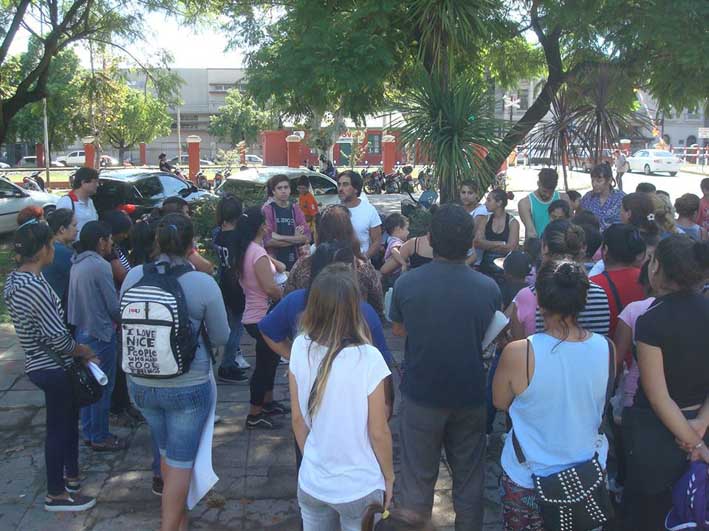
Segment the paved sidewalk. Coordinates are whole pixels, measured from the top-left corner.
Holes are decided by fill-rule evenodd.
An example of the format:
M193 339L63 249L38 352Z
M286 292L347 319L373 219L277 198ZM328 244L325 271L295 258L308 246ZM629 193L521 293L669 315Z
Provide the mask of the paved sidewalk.
M85 494L98 497L96 508L83 513L54 514L43 511L45 488L43 444L45 416L42 393L29 382L23 371L23 355L11 326L0 325L0 489L0 529L29 531L118 530L145 531L159 528L160 499L151 493L151 450L149 434L146 425L133 429L124 427L112 428L116 435L130 439L129 451L117 453L94 453L82 447L79 452ZM219 385L218 413L223 421L216 427L213 454L215 470L220 478L214 489L191 513L191 528L217 530L265 529L294 531L298 529L295 458L289 416L284 419L283 428L272 432L248 431L244 427L249 397L248 385ZM501 530L498 488L500 437L493 435L487 466L485 531ZM452 530L453 517L450 476L443 460L435 497L434 522L440 530ZM287 398L286 366L280 366L275 393L277 399ZM402 357L403 341L387 333L390 347L398 359ZM253 344L251 338L244 338L246 358L253 364Z

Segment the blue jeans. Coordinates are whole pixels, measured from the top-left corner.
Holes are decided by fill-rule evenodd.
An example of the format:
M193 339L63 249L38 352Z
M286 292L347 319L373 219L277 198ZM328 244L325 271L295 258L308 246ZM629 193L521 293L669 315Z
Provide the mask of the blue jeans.
M212 400L211 382L184 387L148 387L129 381L129 392L133 401L145 418L151 430L151 434L161 456L165 458L167 464L173 467L188 469L193 466L202 432L210 411Z
M224 369L231 368L237 368L238 366L235 359L236 355L241 353L240 346L241 337L244 329L241 320L243 314L235 314L234 312L227 308L227 315L230 328L230 334L224 349L223 359L219 367Z
M97 402L81 409L81 423L84 439L97 444L101 444L111 435L109 431L109 414L112 392L115 384L117 359L116 358L116 339L115 332L109 341L105 342L88 335L85 331L77 330L76 339L79 343L86 344L92 349L100 361L100 368L107 375L108 383L103 389L102 398Z

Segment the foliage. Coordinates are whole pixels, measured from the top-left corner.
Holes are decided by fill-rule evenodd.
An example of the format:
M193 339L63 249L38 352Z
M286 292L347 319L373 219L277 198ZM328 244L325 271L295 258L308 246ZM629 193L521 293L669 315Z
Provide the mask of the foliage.
M219 114L210 116L209 132L224 141L228 141L234 146L243 139L248 143L253 143L258 139L261 131L277 127L277 117L257 104L251 96L244 94L238 89L232 89L227 93L224 106L219 109Z

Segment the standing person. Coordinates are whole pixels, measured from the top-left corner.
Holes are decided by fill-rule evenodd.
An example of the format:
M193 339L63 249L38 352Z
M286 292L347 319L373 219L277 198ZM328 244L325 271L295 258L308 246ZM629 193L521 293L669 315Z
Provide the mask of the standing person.
M204 427L214 403L213 384L210 380L211 360L205 338L199 333L197 349L187 372L171 378L145 378L128 375L130 395L148 423L154 441L157 445L161 456L160 467L164 484L160 483L162 496L161 505L161 531L184 530L188 528L186 501L195 459ZM177 280L182 290L193 331L205 328L212 346L217 347L225 344L230 333L220 290L212 276L196 271L190 271L179 276ZM187 256L192 247L194 228L189 218L180 214L171 214L161 219L156 228L157 264L168 264L173 267L190 265ZM144 277L144 265L138 265L130 271L122 286L121 296Z
M612 345L604 336L585 330L578 322L578 315L586 306L589 283L582 265L569 261L549 261L542 266L537 277L537 294L544 318L544 329L525 340L511 342L503 351L493 381L493 401L498 409L507 411L514 425L504 444L501 459L503 472L501 483L504 529L543 531L544 527L534 488L533 475L544 477L597 457L601 467L605 468L608 451L608 440L599 430L607 398L607 390L614 378L615 357ZM514 446L519 447L526 463L520 461ZM552 404L559 407L550 410Z
M304 215L310 229L311 234L314 234L315 228L315 221L319 211L317 202L314 196L310 190L310 183L307 176L303 175L299 178L297 187L299 195L299 206Z
M623 187L622 178L625 172L627 172L629 166L626 158L624 152L620 150L615 150L615 156L614 165L616 173L616 177L615 178L618 185L619 190L623 192Z
M360 174L351 170L347 170L340 173L337 178L338 184L338 192L341 203L349 209L351 216L351 222L360 244L361 253L369 260L379 253L382 240L381 218L375 208L370 204L360 199L363 183Z
M244 291L240 285L236 266L234 259L234 251L238 238L236 230L236 225L243 212L242 204L239 199L231 195L222 197L217 206L217 224L221 229L217 234L214 240L214 245L219 261L219 282L228 316L230 331L229 339L225 347L222 361L218 370L218 379L226 383L240 383L248 381L248 377L245 372L250 366L244 357L240 347L240 342L243 331L242 319L245 303Z
M620 190L615 190L614 188L612 172L609 165L603 163L595 166L591 171L592 190L586 193L581 201L581 208L590 211L599 219L601 232L614 223L619 223L622 200L625 194Z
M129 216L121 211L114 210L103 213L101 221L110 227L114 246L111 254L107 258L110 262L114 280L116 286L120 291L120 286L131 268L129 260L127 247L129 243L129 234L132 226L132 222Z
M45 459L47 483L47 493L44 506L45 510L53 512L71 512L87 510L95 505L95 498L80 495L78 427L79 409L73 401L70 380L63 368L47 353L48 349L58 356L64 366L70 364L73 356L86 362L92 360L97 361L91 349L86 345L77 343L70 335L65 325L65 317L60 300L42 274L42 269L53 263L54 249L52 242L52 231L46 223L30 220L16 231L14 238L14 248L18 268L6 277L3 294L21 346L25 352L25 371L30 381L44 392L46 409Z
M245 296L245 306L242 318L242 322L249 335L256 340L256 360L250 383L250 410L246 420L246 429L273 429L281 427L273 421L273 416L286 414L287 408L273 399L273 388L276 371L280 358L267 344L258 328L258 324L268 312L270 305L281 300L282 290L273 279L277 269L263 246L264 237L268 230L262 210L256 207L252 207L243 212L236 225L237 237L233 247L234 261Z
M590 277L590 281L602 287L606 293L609 304L610 318L609 337L614 337L619 314L629 303L644 299L645 294L639 281L640 271L636 264L644 262L646 250L646 245L637 229L631 225L618 223L607 228L603 235L603 243L601 249L605 270L600 274Z
M383 503L387 509L392 498L394 480L392 440L387 420L385 381L391 374L379 351L371 345L370 332L361 312L359 288L352 267L334 263L327 267L315 279L310 289L308 304L301 318L302 332L292 344L289 377L293 430L303 459L298 475L298 497L304 531L330 530L359 531L366 508L372 503Z
M81 420L84 442L96 452L110 452L124 450L127 446L126 442L109 433L109 411L112 393L116 379L116 341L115 324L120 322L119 304L110 265L106 260L113 248L110 227L98 221L89 221L81 231L77 253L73 258L68 293L68 319L70 324L76 327L76 340L90 346L100 360L100 368L107 376L108 382L99 401L81 409Z
M709 232L709 178L705 178L701 180L700 186L703 196L700 202L699 212L698 212L696 221L698 225L702 226L705 230Z
M709 238L707 231L704 227L695 223L700 207L700 198L694 194L687 193L683 195L675 201L674 205L678 215L677 224L686 234L696 241L703 241Z
M481 342L496 310L501 309L501 294L494 281L468 267L464 262L473 237L473 220L462 206L449 204L440 207L432 219L430 237L434 260L402 276L395 285L390 314L395 335L406 336L405 359L406 369L401 386L402 400L400 414L401 473L397 485L397 504L426 516L431 515L434 489L440 464L441 447L444 446L453 477L453 502L456 515L456 531L482 529L483 519L483 492L486 437L485 377L482 361Z
M525 227L525 237L540 237L544 231L550 220L549 217L548 207L554 201L560 199L568 199L566 195L559 192L556 189L558 185L558 173L553 168L542 168L538 175L537 190L531 193L526 197L521 199L518 205L518 209L521 220Z
M60 209L64 208L72 210L76 216L77 220L77 239L84 225L89 222L98 220L98 215L91 197L95 195L97 191L99 182L99 174L94 168L82 167L76 171L71 182L72 190L66 195L60 198L55 208Z
M495 258L500 258L517 249L519 242L519 222L506 212L507 201L514 198L513 192L507 192L501 189L496 189L488 194L485 204L486 210L489 215L486 224L476 224L476 231L474 245L482 253L482 260L479 267L482 273L501 279L504 272L494 262Z
M160 217L175 213L179 213L189 218L191 217L190 210L190 206L188 202L182 198L177 196L172 196L165 199L160 210ZM214 265L200 254L197 249L195 242L189 252L188 257L189 262L194 266L197 271L203 272L212 275L214 271Z
M286 265L286 270L290 271L298 258L298 247L310 243L311 234L304 215L299 206L291 204L290 200L291 186L287 176L280 174L270 178L267 184L268 194L272 201L264 205L262 210L266 221L267 230L264 239L264 245L273 257Z
M635 335L641 387L638 391L633 406L624 410L622 421L627 464L627 474L623 497L625 530L654 531L664 529L665 516L672 505L672 487L686 470L688 457L709 463L709 452L705 443L709 416L709 359L706 346L709 327L709 299L700 295L699 290L709 274L709 243L694 241L685 235L671 235L659 243L649 266L649 279L657 298L647 311L637 318Z
M54 235L54 256L52 262L42 269L42 273L49 284L62 302L62 307L66 312L66 294L69 283L71 264L71 259L74 253L72 245L76 239L77 229L77 222L75 214L69 209L57 209L48 215L48 223Z

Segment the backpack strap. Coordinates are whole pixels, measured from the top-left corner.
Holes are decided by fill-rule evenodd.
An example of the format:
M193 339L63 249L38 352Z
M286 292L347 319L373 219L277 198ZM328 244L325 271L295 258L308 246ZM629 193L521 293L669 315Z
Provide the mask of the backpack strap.
M615 284L611 278L607 270L603 270L602 274L607 280L615 303L617 308L618 314L624 309L624 305L622 303L619 293Z

